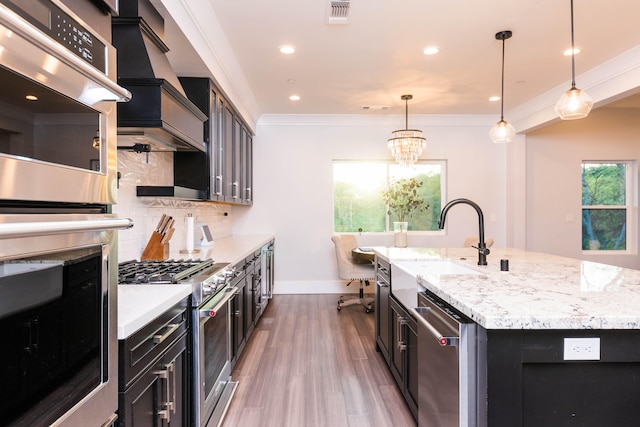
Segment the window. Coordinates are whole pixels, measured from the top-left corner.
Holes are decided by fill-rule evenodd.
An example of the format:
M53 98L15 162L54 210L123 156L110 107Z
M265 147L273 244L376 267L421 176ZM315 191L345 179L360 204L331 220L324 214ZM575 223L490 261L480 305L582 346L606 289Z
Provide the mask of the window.
M419 190L429 207L427 211L413 216L408 219L410 231L423 231L438 230L437 222L440 214L441 202L444 192L444 178L446 174L446 161L418 161L413 168L402 168L398 164L382 161L334 161L333 167L334 187L334 232L385 232L390 230L390 225L394 219L388 217L385 202L382 194L388 187L388 183L396 179L414 177L423 183Z
M607 162L583 161L582 166L582 249L586 251L626 251L629 246L630 227L633 223L631 215L633 215L633 171L636 165L632 162Z

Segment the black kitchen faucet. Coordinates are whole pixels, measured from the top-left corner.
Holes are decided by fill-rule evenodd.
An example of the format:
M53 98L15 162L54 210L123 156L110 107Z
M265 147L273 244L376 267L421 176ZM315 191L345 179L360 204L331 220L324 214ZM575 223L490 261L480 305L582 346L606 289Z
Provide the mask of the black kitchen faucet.
M442 209L438 223L439 229L443 229L445 224L445 220L448 210L453 206L457 204L467 204L473 207L478 214L479 220L479 241L478 246L471 246L478 250L478 265L487 265L486 256L491 252L486 246L484 235L484 219L482 210L476 203L468 199L462 198L455 199L447 203Z

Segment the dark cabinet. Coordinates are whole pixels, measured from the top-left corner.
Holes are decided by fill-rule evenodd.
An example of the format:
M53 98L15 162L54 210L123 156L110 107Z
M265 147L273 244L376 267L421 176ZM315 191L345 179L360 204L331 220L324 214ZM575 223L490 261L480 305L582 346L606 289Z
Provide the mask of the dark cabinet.
M209 78L181 77L180 81L188 98L209 118L204 124L204 140L208 147L207 153L176 152L174 177L176 185L185 186L207 192L209 200L242 205L252 205L253 159L253 142L251 133L229 101L224 98L219 90Z
M478 390L480 419L490 426L636 426L640 417L640 408L638 404L640 393L640 331L636 330L487 330L478 326L478 360L485 362L478 364ZM599 340L599 355L591 360L576 360L565 355L566 338Z
M221 95L220 91L210 79L201 77L180 77L180 82L187 96L208 118L204 124L204 141L208 146L207 152L187 152L179 151L174 154L174 185L196 189L201 193L206 193L207 200L250 206L253 202L253 136L231 104Z
M376 268L375 323L376 350L381 352L415 419L417 419L417 411L418 391L417 322L402 305L393 296L391 268L390 264L377 256L375 263Z
M253 284L252 282L253 278L255 265L253 260L250 256L246 261L245 266L245 271L244 304L244 317L245 319L244 324L245 328L244 332L246 338L251 334L254 325L253 318L253 304L252 300Z
M375 321L376 343L376 350L381 352L388 364L390 359L389 350L391 337L390 326L390 312L391 272L389 263L376 257L376 279L375 310L376 316Z
M245 302L245 315L246 335L251 334L260 314L261 307L261 287L262 257L261 250L257 250L254 254L246 258L245 271L246 271Z
M258 319L262 305L262 251L260 248L235 266L235 275L230 284L238 288L235 296L232 300L232 335L233 339L232 348L232 367L243 351L245 343L248 341Z
M186 336L183 337L173 345L163 357L142 374L140 378L133 384L121 398L120 403L120 412L119 425L135 427L158 426L188 426L187 416L188 412L188 407L185 401L184 384L188 375L186 348Z
M252 144L248 144L251 135L247 128L241 120L238 114L232 111L227 104L225 108L224 127L224 140L220 142L225 146L225 159L224 163L226 166L223 172L223 186L225 193L225 201L236 204L248 205L252 204L252 199L250 196L251 184L247 180L249 177L252 181L253 172L252 171L253 166L252 162L253 158L252 149Z
M418 387L418 374L417 370L418 364L417 351L418 345L417 322L399 302L392 296L390 299L390 312L392 348L390 350L390 359L389 364L392 373L397 382L414 417L417 418Z
M246 282L245 280L244 261L235 266L236 270L235 276L231 282L231 286L234 286L238 288L232 300L231 326L232 330L232 353L231 362L233 367L238 359L245 344L245 290Z
M252 196L253 188L253 140L252 136L249 132L245 132L244 145L244 154L242 163L244 166L242 200L244 204L252 205L253 201L253 194Z
M190 426L190 409L191 389L188 350L188 297L129 337L119 341L119 394L118 423L119 427L176 426Z

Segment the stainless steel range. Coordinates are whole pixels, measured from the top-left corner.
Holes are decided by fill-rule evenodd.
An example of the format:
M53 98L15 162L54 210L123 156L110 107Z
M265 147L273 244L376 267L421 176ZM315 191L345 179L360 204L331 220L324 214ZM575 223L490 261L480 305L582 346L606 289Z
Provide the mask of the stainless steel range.
M192 338L193 402L192 418L194 426L216 426L220 424L235 390L237 383L231 379L231 303L239 289L230 285L236 270L225 263L216 263L212 260L166 260L164 261L130 261L119 264L119 284L192 284L192 305L191 316Z

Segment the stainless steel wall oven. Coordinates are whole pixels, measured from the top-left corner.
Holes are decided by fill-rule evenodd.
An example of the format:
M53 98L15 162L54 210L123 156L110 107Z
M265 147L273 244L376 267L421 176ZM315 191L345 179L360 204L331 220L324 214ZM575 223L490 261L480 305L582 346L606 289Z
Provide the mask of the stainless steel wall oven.
M117 409L117 339L115 335L116 294L109 288L116 283L117 263L113 262L117 246L116 229L130 227L130 221L114 218L111 214L40 214L30 219L28 215L0 214L0 325L5 333L0 354L0 417L4 426L39 426L58 425L71 426L108 425ZM24 220L37 218L37 222Z
M131 227L131 221L114 217L110 212L110 205L116 202L116 102L130 99L130 93L116 84L115 50L108 41L58 0L0 0L0 324L6 329L0 356L0 424L14 426L91 426L112 424L117 408L117 339L116 335L117 229ZM87 2L82 13L95 23L110 21L110 16L101 12L93 2Z
M57 0L0 0L0 183L0 199L58 202L111 204L116 201L116 100L129 100L131 93L116 84L115 49Z

